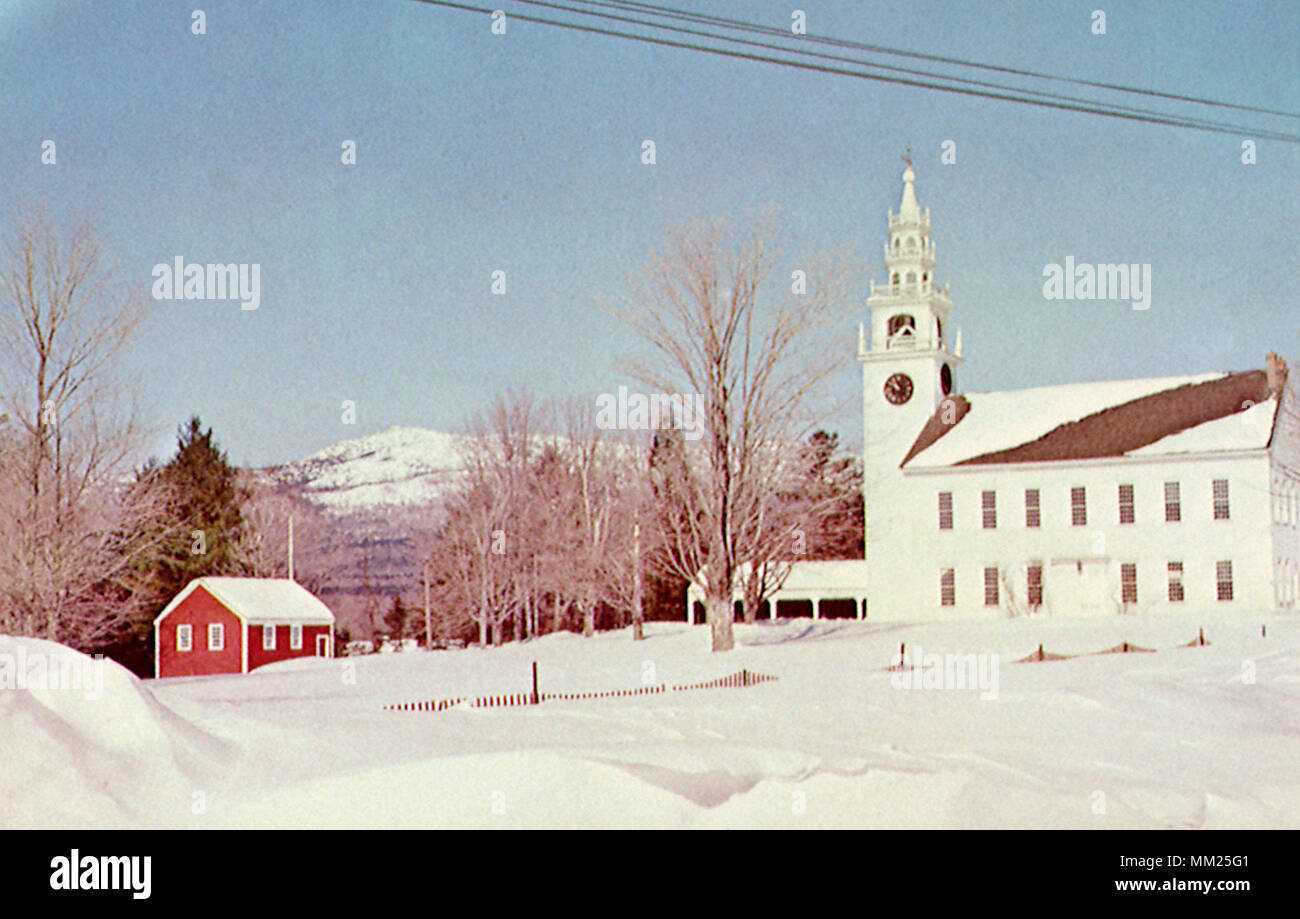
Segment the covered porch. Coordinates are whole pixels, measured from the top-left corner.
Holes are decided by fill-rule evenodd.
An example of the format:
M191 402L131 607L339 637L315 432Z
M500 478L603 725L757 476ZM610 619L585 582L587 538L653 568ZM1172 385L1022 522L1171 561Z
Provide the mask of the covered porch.
M794 564L782 585L763 602L758 615L759 619L795 618L828 619L866 619L868 615L867 565L864 560L801 561ZM686 601L686 621L692 625L705 622L704 589L698 579L688 586ZM738 589L734 594L734 619L739 622L743 616L743 590Z

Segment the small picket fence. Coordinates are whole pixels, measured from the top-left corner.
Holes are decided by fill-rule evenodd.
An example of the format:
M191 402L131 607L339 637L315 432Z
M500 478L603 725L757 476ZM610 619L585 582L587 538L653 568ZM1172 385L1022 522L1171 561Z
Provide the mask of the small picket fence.
M490 708L535 705L548 701L572 701L605 698L630 697L707 689L744 688L775 680L775 676L746 670L711 680L682 684L663 684L627 689L575 692L543 692L500 694L476 697L460 697L389 704L383 707L388 711L414 711L437 712L463 705L476 708Z
M1028 663L1066 660L1079 657L1109 654L1156 653L1157 649L1144 647L1125 641L1118 645L1097 651L1068 654L1055 653L1044 649L1044 645L1040 643L1035 651L1022 658L1016 659L1013 663ZM901 662L905 660L905 644L900 644L898 655L893 663L883 668L886 671L897 671L909 669L910 665L904 666ZM1197 637L1188 642L1177 645L1176 648L1206 647L1211 643L1205 639L1203 628L1199 628ZM1261 634L1266 636L1266 630L1261 626Z

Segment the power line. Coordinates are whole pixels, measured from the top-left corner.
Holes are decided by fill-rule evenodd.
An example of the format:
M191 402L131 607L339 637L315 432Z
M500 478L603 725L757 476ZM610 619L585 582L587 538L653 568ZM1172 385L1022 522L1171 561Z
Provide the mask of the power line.
M785 30L634 0L571 0L587 5L636 10L666 17L698 22L705 22L801 41L808 41L875 53L895 55L941 63L1054 81L1198 104L1300 119L1300 113L1250 106L1193 96L1143 89L1105 82L1093 81L910 51L831 37L810 34L795 36Z
M1195 129L1216 133L1240 135L1244 130L1224 127L1175 115L1147 115L1104 107L1104 103L1071 104L1066 102L1020 96L871 73L704 45L515 12L509 15L518 20L667 47L697 51L730 58L777 64L786 67L973 96L1008 101L1061 110L1083 112L1134 121ZM415 0L423 4L483 14L494 13L495 9L445 0ZM1286 134L1269 130L1251 129L1243 132L1257 137L1291 143L1300 143L1300 135ZM581 10L568 10L582 14Z
M975 86L1031 95L1037 97L1098 106L1109 110L1161 117L1177 117L1189 125L1204 125L1230 129L1235 133L1257 133L1249 126L1188 116L1173 116L1157 110L1138 108L1100 101L938 73L884 64L797 48L791 48L714 33L676 27L607 13L573 9L562 4L540 0L515 0L520 3L550 8L640 25L762 48L767 50L798 54L827 60ZM621 10L632 4L594 0L575 0L588 5ZM743 30L770 34L774 32L785 37L779 30L751 26ZM649 4L634 4L641 7Z

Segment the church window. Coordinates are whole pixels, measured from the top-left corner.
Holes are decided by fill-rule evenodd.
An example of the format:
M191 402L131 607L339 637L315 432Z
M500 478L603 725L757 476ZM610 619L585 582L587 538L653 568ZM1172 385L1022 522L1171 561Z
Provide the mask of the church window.
M894 272L892 276L892 284L896 286L900 284L900 276L898 272Z
M1233 584L1232 563L1229 559L1216 562L1217 597L1219 601L1233 601Z
M1121 568L1121 599L1124 604L1134 604L1138 603L1137 582L1137 567L1135 563L1122 563Z
M915 321L914 317L908 314L898 314L891 317L888 322L888 333L891 338L905 329L915 331Z
M982 518L983 528L988 529L995 529L997 526L996 491L982 491Z
M942 606L955 606L955 570L951 568L942 568L940 574L940 601Z
M1180 484L1176 482L1165 482L1164 487L1165 515L1167 522L1179 522L1181 518Z
M951 492L941 492L938 496L939 529L944 530L949 530L953 529L953 497Z
M1087 526L1086 487L1075 487L1071 489L1071 501L1072 523L1075 526Z
M908 236L906 244L907 249L911 250L916 248L917 244L916 237L914 236Z
M998 568L995 566L988 566L984 568L984 602L986 606L997 606L999 602Z
M1026 527L1033 528L1037 528L1041 526L1040 500L1040 494L1039 489L1025 489L1025 505Z
M914 285L916 282L916 273L913 271L908 271L906 274L905 280L908 285Z
M927 273L923 273L921 279L923 283L928 282L928 271Z
M1033 562L1027 568L1027 600L1030 607L1041 607L1043 600L1043 567L1041 562Z
M1134 491L1134 486L1130 484L1122 484L1118 486L1119 524L1135 524Z
M1229 519L1230 515L1229 496L1229 487L1228 480L1214 480L1212 488L1213 494L1213 515L1216 520Z
M1168 583L1168 602L1183 602L1184 598L1183 573L1183 563L1179 561L1172 561L1167 563Z

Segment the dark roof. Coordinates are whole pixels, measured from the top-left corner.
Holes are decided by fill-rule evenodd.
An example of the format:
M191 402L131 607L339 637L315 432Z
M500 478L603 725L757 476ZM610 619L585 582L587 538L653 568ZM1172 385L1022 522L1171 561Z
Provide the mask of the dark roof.
M963 459L953 466L1071 460L1121 456L1175 434L1214 420L1235 414L1273 397L1265 371L1255 370L1230 374L1205 382L1186 384L1111 406L1074 421L1059 425L1038 438L1016 446ZM964 397L954 397L955 406L942 405L926 423L902 464L906 463L957 427L972 407Z

